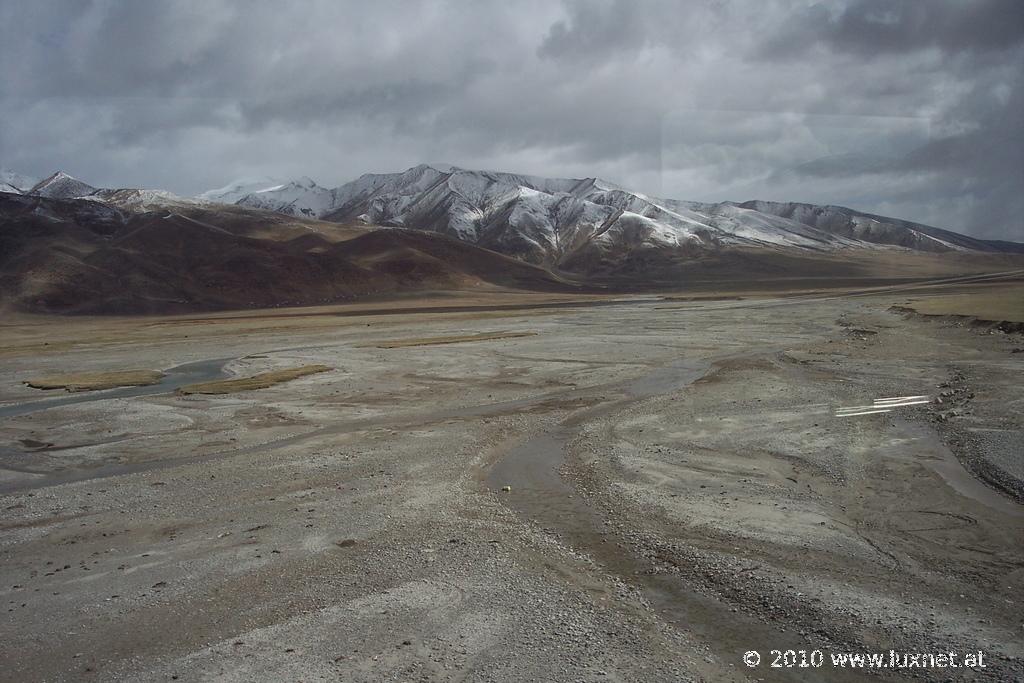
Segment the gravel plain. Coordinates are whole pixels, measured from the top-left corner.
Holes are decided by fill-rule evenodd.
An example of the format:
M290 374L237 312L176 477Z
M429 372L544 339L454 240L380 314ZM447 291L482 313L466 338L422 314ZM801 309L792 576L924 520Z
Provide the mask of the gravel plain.
M12 681L675 681L943 679L1017 680L1024 670L1024 507L1020 503L1024 360L1020 337L900 314L903 294L884 293L850 298L638 299L547 309L325 316L92 319L18 318L0 329L0 595L7 616L0 624L0 679ZM333 369L258 390L211 396L119 390L67 396L23 386L23 379L46 374L141 368L162 371L213 359L200 370L211 377L247 376L310 364ZM770 650L986 652L985 670L856 671L768 667ZM889 410L852 410L907 395L922 401ZM758 649L762 665L748 669L741 656Z

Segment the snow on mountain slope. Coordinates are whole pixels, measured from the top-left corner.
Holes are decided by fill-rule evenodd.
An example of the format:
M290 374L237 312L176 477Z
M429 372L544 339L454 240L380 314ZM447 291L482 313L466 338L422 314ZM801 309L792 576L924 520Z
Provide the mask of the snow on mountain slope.
M224 187L202 193L196 198L205 201L236 204L247 207L264 209L295 216L317 217L331 210L335 204L332 191L319 185L309 177L302 177L292 180L285 180L269 178L238 180Z
M1013 247L996 242L977 239L949 231L908 221L860 212L840 206L822 206L799 203L789 203L754 200L736 206L756 211L762 214L777 216L833 234L871 243L903 247L921 251L940 251L962 250L985 251L1012 251Z
M396 174L370 174L333 191L334 208L322 216L329 220L347 221L358 219L373 224L420 229L442 233L534 262L554 263L589 237L595 236L610 221L628 225L633 241L676 244L694 236L686 230L669 230L641 215L623 217L620 208L585 199L587 193L619 191L614 186L597 184L594 180L553 179L503 173L421 165ZM617 233L598 236L605 241L611 240Z
M54 199L67 199L81 197L93 194L98 189L61 171L58 171L35 185L24 193Z
M265 209L296 216L317 217L332 209L334 204L332 191L319 185L307 176L298 179L254 191L239 198L235 203L248 207Z
M797 222L769 213L765 213L740 205L725 202L716 204L694 204L695 209L705 215L708 222L738 238L769 245L786 246L795 246L806 249L862 248L869 248L876 246L870 242L837 234L814 226Z
M398 174L368 175L334 190L335 209L321 215L327 220L361 220L375 224L406 227L440 232L534 262L558 264L584 249L613 253L641 249L709 249L725 245L782 247L804 249L836 249L871 245L786 219L728 205L707 205L648 197L599 179L562 179L421 165Z
M729 246L820 251L905 248L930 251L962 250L1005 251L996 243L977 240L938 229L836 207L760 202L709 204L651 197L596 178L561 179L424 164L396 173L366 175L330 191L305 178L239 195L236 203L295 215L302 214L338 222L362 221L368 224L438 232L535 263L557 266L572 261L604 259L653 250L690 254ZM229 198L240 194L237 184L200 196Z
M3 181L0 185L0 191L58 200L81 199L104 204L122 211L137 212L145 212L167 207L195 206L207 203L202 200L182 197L166 191L134 188L106 189L98 189L63 172L58 171L42 181L37 181L10 171L1 171L0 176Z
M238 180L223 187L204 192L197 196L197 199L208 201L224 203L235 203L247 195L264 190L273 189L283 185L285 181L269 177L264 177Z
M120 189L104 189L98 190L93 194L82 198L103 202L121 209L136 212L141 212L157 210L168 207L197 206L210 203L196 199L182 197L166 191L128 188Z
M24 175L8 169L0 169L0 192L23 193L38 183L39 179Z

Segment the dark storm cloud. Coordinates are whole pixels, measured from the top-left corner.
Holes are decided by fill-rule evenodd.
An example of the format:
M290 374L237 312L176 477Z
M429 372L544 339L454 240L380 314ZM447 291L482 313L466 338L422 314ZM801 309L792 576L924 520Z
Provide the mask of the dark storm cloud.
M883 53L904 53L925 48L937 48L947 53L999 51L1019 44L1024 23L1024 4L1018 0L852 0L847 4L830 9L825 3L812 5L787 17L774 34L765 41L765 55L799 56L811 45L821 45L867 57Z
M973 0L886 2L880 0L631 2L623 0L487 2L181 1L92 2L0 2L0 118L0 165L40 175L61 167L95 184L157 186L191 194L242 176L307 174L333 186L365 172L398 170L426 160L550 175L599 175L648 193L703 200L763 198L846 204L988 236L1023 236L1021 87L1024 70L1024 2Z

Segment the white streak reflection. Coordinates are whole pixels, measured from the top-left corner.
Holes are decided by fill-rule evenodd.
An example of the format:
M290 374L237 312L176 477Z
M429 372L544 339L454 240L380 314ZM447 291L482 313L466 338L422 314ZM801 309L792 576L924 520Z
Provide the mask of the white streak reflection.
M913 395L915 396L892 397L875 399L871 405L862 405L836 408L835 417L848 417L889 412L895 408L929 403L932 397L925 395Z

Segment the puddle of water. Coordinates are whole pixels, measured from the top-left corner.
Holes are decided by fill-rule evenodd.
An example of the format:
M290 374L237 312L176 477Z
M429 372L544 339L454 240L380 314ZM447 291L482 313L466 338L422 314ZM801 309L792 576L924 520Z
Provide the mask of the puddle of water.
M685 360L677 360L652 372L625 383L621 387L629 396L637 400L670 393L684 388L704 375L710 367L710 363Z
M933 430L924 425L913 424L903 420L896 420L901 430L911 438L888 449L895 457L911 458L936 472L948 486L961 495L998 512L1020 518L1024 517L1024 507L989 487L968 471Z

